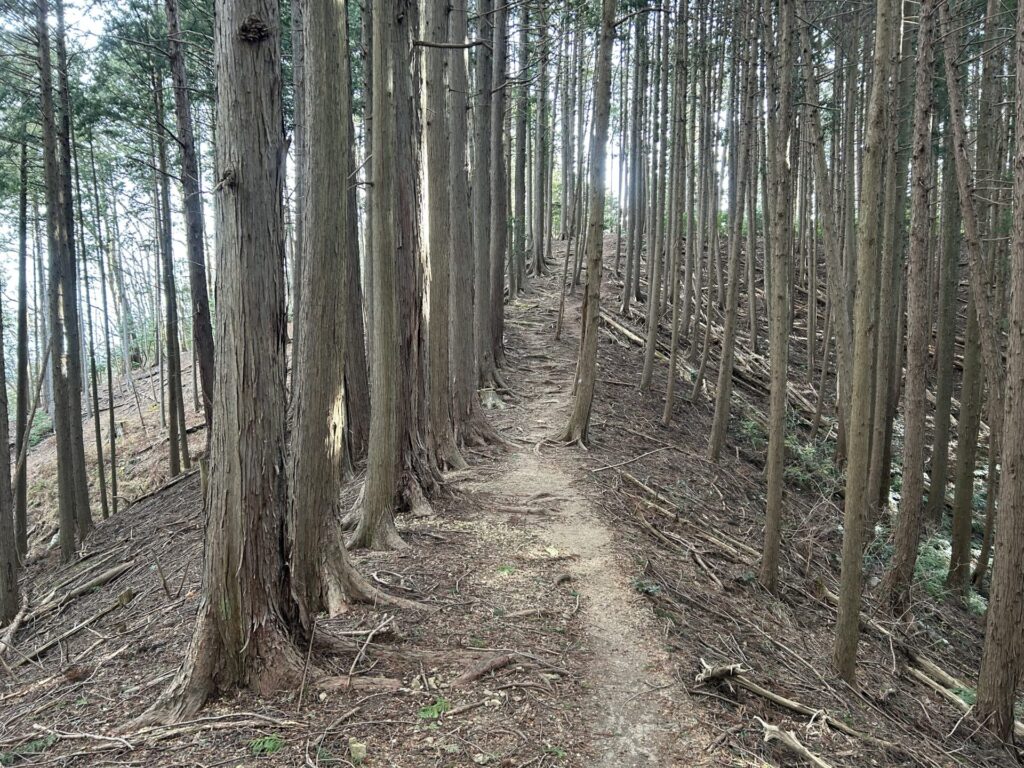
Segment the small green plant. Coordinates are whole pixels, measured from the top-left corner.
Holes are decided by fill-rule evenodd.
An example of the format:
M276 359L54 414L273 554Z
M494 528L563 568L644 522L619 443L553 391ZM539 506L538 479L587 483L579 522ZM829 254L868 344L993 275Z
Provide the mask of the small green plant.
M950 546L948 540L937 536L929 537L920 547L915 565L915 578L930 596L937 599L941 599L947 595L947 590L945 581L949 566L950 556Z
M634 581L634 589L639 593L653 596L661 593L661 586L654 582L639 578Z
M0 765L7 766L13 765L17 762L39 754L50 748L58 740L55 735L50 734L43 737L32 740L12 749L10 752L0 752Z
M553 756L558 759L563 759L567 756L567 752L562 748L558 746L547 746L544 750L546 754L554 755Z
M41 409L36 412L29 435L29 447L36 447L42 440L53 432L53 427L49 415L46 411Z
M750 444L751 448L756 451L764 450L767 446L767 433L761 423L749 417L744 417L739 424L739 432Z
M451 706L449 702L442 697L438 697L433 704L419 709L417 713L418 717L425 720L437 720L446 712L450 710Z
M284 739L278 735L268 735L252 739L249 744L249 749L252 755L256 757L267 756L274 754L281 750L285 743Z
M976 690L969 688L957 688L953 691L960 699L970 706L973 706L976 702Z
M499 574L505 575L509 575L514 574L515 570L514 566L510 565L502 565L497 569Z

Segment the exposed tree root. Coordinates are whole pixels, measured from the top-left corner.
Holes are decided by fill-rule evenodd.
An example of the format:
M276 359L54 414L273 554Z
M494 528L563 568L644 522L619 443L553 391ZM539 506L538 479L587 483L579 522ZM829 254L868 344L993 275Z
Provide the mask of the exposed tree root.
M300 687L306 660L276 619L253 627L242 653L235 654L223 648L210 616L213 608L204 602L186 656L168 689L148 710L133 721L129 726L161 725L178 723L195 715L212 695L238 687L250 687L265 696L284 690L296 689Z

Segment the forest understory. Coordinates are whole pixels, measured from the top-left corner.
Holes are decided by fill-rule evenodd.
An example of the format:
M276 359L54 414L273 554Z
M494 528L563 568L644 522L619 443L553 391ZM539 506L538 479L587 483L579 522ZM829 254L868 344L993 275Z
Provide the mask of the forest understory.
M129 491L139 499L96 527L78 561L60 567L52 526L32 504L32 549L24 579L27 599L13 631L4 630L6 676L0 694L0 765L97 766L554 766L1014 765L1014 758L967 716L984 632L983 619L914 585L911 622L898 625L874 609L871 588L865 594L858 689L839 683L829 669L842 533L836 522L842 499L826 439L810 440L808 426L793 419L779 594L765 592L756 579L765 495L763 422L767 402L753 374L740 394L720 464L703 458L714 402L707 385L693 394L684 357L671 426L660 426L667 365L659 359L650 393L637 389L643 319L608 313L602 326L592 435L586 452L552 440L569 407L578 338L579 291L567 298L563 331L558 341L559 282L551 276L531 279L527 292L507 304L504 407L487 414L507 444L468 453L469 469L449 473L431 515L399 517L400 535L414 546L391 552L354 552L354 563L379 586L430 607L429 611L363 606L315 625L301 688L267 698L247 691L212 701L199 717L171 725L140 727L131 722L154 702L175 672L189 642L200 598L204 519L198 470L168 483L154 462ZM31 451L30 488L45 487L50 464L34 460L53 450L51 437ZM884 532L865 557L869 586L883 571ZM804 377L794 353L790 397L801 398ZM124 407L121 429L135 434L138 409ZM353 505L361 483L347 483L342 510ZM608 268L603 293L613 295L621 286ZM605 264L614 263L615 239L606 238ZM137 461L146 461L145 439L136 438Z

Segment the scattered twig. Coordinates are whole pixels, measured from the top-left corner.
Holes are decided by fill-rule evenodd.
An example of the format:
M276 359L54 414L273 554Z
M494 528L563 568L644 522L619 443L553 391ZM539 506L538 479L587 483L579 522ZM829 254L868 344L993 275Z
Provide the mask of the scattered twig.
M754 718L764 728L764 742L779 741L792 751L818 768L832 768L831 765L813 753L803 745L792 731L785 731L777 726L768 723L759 717Z

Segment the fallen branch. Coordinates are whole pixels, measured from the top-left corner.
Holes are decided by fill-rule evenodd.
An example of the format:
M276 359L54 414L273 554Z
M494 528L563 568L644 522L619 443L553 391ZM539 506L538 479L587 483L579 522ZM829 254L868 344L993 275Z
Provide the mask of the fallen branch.
M512 663L515 659L515 655L511 654L505 654L493 657L482 664L465 672L450 683L450 687L459 687L467 685L492 672L500 669Z
M316 682L319 688L326 690L359 691L381 689L391 691L400 689L403 683L399 679L376 676L331 676L322 678Z
M800 742L793 731L784 731L779 727L768 723L759 717L754 718L764 729L764 742L779 741L796 754L818 768L832 768L831 765L813 753Z
M116 602L94 614L65 632L50 640L26 654L14 663L14 667L18 667L37 658L48 650L117 609L128 605L134 597L134 593L130 590L126 590L118 598Z
M100 586L105 585L124 573L135 565L135 560L131 560L111 568L86 582L70 590L58 599L54 598L47 600L33 611L25 618L25 622L31 622L52 611L60 608L78 597L83 595Z
M892 742L875 737L859 731L832 717L822 710L812 708L802 703L777 694L755 683L744 675L751 670L740 664L730 664L713 667L701 660L703 669L696 677L696 683L701 684L726 679L754 694L793 712L815 719L823 720L833 729L852 737L886 749L899 750L898 746Z

